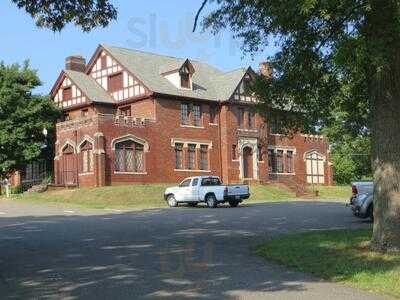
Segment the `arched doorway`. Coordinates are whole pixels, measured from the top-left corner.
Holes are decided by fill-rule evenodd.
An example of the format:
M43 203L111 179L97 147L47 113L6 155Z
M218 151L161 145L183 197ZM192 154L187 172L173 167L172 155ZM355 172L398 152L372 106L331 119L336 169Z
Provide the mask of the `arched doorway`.
M243 175L244 179L253 179L253 152L251 147L246 146L246 147L243 148Z
M62 153L62 176L61 178L62 184L67 185L71 185L76 184L76 166L75 153L74 149L71 145L68 144L63 148Z

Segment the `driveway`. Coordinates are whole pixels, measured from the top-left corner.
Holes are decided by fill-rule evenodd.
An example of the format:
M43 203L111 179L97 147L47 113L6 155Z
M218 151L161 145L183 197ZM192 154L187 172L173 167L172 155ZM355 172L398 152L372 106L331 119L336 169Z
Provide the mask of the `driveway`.
M337 284L322 281L304 274L291 271L266 261L253 253L255 245L276 235L302 230L317 230L331 228L350 228L370 225L354 218L341 202L299 202L245 205L238 208L221 207L216 209L198 208L158 209L142 211L124 212L112 210L94 211L66 208L59 206L20 204L8 201L0 201L0 299L219 299L384 299L378 296Z

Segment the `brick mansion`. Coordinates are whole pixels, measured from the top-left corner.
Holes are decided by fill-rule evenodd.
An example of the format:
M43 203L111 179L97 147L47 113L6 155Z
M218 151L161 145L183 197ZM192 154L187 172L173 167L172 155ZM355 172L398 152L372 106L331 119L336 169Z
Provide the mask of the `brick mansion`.
M247 93L246 85L255 77L252 68L243 68L227 72L222 71L208 64L189 59L182 59L100 44L88 63L82 56L71 56L66 59L66 65L52 88L51 95L56 104L63 110L64 116L56 125L54 168L54 184L64 186L101 186L128 183L178 182L186 177L197 175L218 175L226 183L252 181L264 183L275 181L305 183L332 184L332 168L329 160L328 141L323 136L300 134L288 137L270 129L269 120L265 120L254 111L255 98ZM268 65L261 63L260 72L268 72Z

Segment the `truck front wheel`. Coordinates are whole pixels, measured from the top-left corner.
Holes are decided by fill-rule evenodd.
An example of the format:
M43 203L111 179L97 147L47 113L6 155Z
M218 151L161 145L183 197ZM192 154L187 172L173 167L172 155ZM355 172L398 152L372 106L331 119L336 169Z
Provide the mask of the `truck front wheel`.
M169 195L167 198L167 202L170 207L175 207L177 206L177 202L173 194Z
M205 201L208 208L216 208L218 203L217 204L217 200L215 196L216 195L210 194L208 196L207 194Z

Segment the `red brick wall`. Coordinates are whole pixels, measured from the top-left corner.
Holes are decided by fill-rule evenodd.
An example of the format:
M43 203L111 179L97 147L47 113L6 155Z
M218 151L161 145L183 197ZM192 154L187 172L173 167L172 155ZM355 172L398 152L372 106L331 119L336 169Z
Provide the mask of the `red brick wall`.
M83 126L76 130L57 131L58 148L62 146L67 139L78 145L86 135L96 141L96 136L103 135L104 145L95 145L96 154L105 157L96 161L104 160L104 165L96 165L93 175L79 176L79 186L85 186L107 185L140 182L178 182L189 176L213 174L222 177L223 181L232 183L239 181L239 160L232 160L232 144L238 145L238 135L243 134L258 135L253 131L238 131L238 125L236 115L237 106L233 104L220 106L220 113L216 120L216 124L210 124L209 102L194 101L201 104L202 120L200 127L184 126L180 124L180 101L176 99L159 98L157 99L146 99L132 104L132 112L135 117L137 112L156 121L148 121L143 125L127 126L115 125L113 117L105 118L100 122ZM304 181L305 167L303 156L305 152L314 149L330 158L327 152L328 146L326 139L316 138L311 139L301 135L296 135L292 138L276 135L268 135L267 144L263 145L263 161L258 162L259 171L258 176L260 181L265 182L269 180L268 173L268 160L266 152L268 145L283 146L292 146L296 148L296 154L294 158L294 168L298 181ZM114 152L111 147L112 140L129 134L146 141L149 146L149 151L144 153L145 157L145 174L119 174L114 171ZM175 151L170 139L177 139L185 141L198 141L210 143L212 147L209 151L209 161L210 171L199 171L175 170ZM96 112L109 113L115 113L116 109L104 106L95 106ZM62 169L62 160L55 160L55 175ZM257 115L255 128L259 128L263 122ZM326 167L326 176L332 176ZM98 174L104 174L104 180L99 179L102 175ZM190 103L189 99L184 103ZM184 157L187 150L184 149Z

